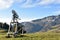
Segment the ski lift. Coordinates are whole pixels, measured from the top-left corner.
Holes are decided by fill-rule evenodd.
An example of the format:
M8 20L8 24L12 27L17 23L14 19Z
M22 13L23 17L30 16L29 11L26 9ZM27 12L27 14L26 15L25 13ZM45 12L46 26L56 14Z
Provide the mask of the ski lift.
M15 37L17 36L18 30L17 32L18 28L18 24L17 26L19 17L15 11L16 10L12 10L13 18L12 16L12 21L10 23L9 29L8 30L7 37L11 37L9 36L12 35ZM22 33L23 35L23 31L22 29Z

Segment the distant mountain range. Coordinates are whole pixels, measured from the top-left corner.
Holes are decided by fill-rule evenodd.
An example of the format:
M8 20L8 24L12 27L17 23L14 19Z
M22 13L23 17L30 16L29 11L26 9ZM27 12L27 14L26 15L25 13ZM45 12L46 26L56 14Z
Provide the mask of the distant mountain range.
M24 26L25 30L29 33L38 32L42 31L40 32L45 32L49 30L54 30L52 29L57 28L57 30L60 26L56 27L54 26L59 25L60 25L60 15L54 16L55 15L51 16L45 17L41 19L32 20L31 22L22 22L22 23L25 27Z

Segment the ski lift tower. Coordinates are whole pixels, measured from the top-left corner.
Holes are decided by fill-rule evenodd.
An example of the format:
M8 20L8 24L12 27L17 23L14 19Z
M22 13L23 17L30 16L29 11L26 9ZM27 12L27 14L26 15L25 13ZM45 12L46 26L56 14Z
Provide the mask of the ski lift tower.
M12 15L13 13L12 19L10 23L10 24L7 35L8 35L9 38L11 34L12 35L15 37L17 36L17 31L18 27L17 29L18 25L17 26L19 17L15 11L16 10L12 10Z

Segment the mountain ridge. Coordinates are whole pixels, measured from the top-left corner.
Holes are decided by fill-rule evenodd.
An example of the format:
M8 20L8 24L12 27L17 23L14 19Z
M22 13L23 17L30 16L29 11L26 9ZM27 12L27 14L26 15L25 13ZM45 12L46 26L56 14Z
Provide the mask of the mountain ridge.
M29 33L38 32L38 31L45 32L49 30L52 30L52 27L56 25L59 25L60 23L60 15L54 16L55 15L51 16L45 17L41 19L32 20L31 22L25 22L21 23L25 26L25 30Z

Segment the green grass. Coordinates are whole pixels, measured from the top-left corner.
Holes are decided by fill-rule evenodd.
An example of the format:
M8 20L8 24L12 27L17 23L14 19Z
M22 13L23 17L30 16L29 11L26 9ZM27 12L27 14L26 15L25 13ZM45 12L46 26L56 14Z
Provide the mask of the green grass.
M18 37L14 38L15 37L7 38L6 39L7 34L5 33L0 33L0 40L60 40L60 33L53 32L49 31L50 32L40 32L27 34L24 34L24 36L22 38L19 34Z

